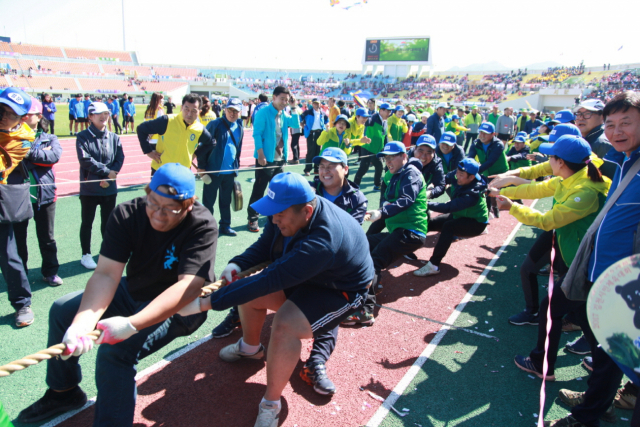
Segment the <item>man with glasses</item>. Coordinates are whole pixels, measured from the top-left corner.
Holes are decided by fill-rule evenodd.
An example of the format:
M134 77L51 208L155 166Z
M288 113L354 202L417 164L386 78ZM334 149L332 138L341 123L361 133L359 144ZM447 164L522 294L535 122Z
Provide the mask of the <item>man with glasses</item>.
M593 153L605 161L599 168L603 175L613 179L619 164L625 158L614 150L612 145L607 138L604 132L604 123L603 112L605 105L600 99L589 99L578 105L574 110L575 120L575 124L580 131L582 136L589 144Z
M151 168L151 175L164 164L171 163L178 163L190 169L192 162L196 156L195 151L199 144L212 144L210 134L198 120L201 103L200 96L194 93L183 96L180 114L174 115L166 115L141 123L137 128L137 133L142 152L152 159ZM151 135L161 135L154 150L151 146L149 140Z
M155 352L178 337L190 335L206 320L206 312L182 317L180 310L199 296L204 282L213 282L217 239L216 223L209 211L195 200L195 177L189 169L174 162L160 167L145 190L148 196L135 198L116 207L109 220L97 267L88 282L85 290L68 294L55 301L50 311L48 344L53 345L61 342L67 345L60 358L48 359L46 381L49 388L42 398L21 412L18 418L23 423L34 423L64 412L82 407L88 399L79 386L82 378L79 357L93 348L94 342L85 335L95 329L101 330L95 373L98 395L93 425L132 426L136 399L135 366L139 360Z

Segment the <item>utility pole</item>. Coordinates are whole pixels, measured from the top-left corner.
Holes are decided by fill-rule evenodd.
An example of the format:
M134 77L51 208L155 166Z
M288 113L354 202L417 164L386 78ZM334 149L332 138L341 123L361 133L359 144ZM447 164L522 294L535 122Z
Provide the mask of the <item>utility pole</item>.
M122 21L123 39L123 51L126 51L126 46L125 27L125 15L124 4L124 0L122 0Z

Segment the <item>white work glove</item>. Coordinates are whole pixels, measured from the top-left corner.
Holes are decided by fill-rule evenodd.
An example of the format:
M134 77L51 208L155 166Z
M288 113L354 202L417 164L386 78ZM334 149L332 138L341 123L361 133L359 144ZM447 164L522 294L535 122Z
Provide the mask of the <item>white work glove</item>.
M87 328L77 325L72 324L67 330L62 341L66 346L66 348L60 356L64 360L66 360L73 356L79 356L93 350L94 341L85 334L91 332Z
M138 332L136 328L131 323L128 317L117 316L99 321L96 328L102 331L102 333L96 342L98 344L116 344L125 340Z
M369 221L370 222L374 222L380 219L381 217L381 211L379 210L375 210L373 211L369 211L365 216L365 220Z
M227 284L233 283L234 281L238 279L237 275L242 271L240 267L236 264L234 263L229 263L225 268L222 273L222 277L227 281Z
M177 312L178 315L185 317L192 315L201 313L202 312L201 305L201 299L202 298L198 297Z

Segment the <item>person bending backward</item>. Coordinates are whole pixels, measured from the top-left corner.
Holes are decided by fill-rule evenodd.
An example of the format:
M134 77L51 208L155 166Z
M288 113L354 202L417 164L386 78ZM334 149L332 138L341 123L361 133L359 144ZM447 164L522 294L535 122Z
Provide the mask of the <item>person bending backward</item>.
M365 136L371 140L369 144L362 147L360 165L353 182L360 187L362 179L369 169L370 165L373 164L375 170L374 175L374 190L379 191L381 186L383 167L381 160L377 155L382 149L387 142L388 134L388 126L387 119L392 115L391 106L387 103L381 104L378 112L369 118L365 127Z
M386 189L383 196L386 201L380 209L367 212L365 220L373 222L383 220L389 232L382 232L374 234L367 234L371 256L375 267L376 279L369 293L367 302L364 308L349 319L351 323L372 324L374 320L373 313L376 293L380 292L383 286L379 285L381 271L386 268L403 255L411 254L423 246L427 232L428 221L426 184L421 173L422 163L416 158L408 158L404 144L395 140L386 144L377 157L384 157L388 170L384 178Z
M259 407L258 417L255 426L271 427L277 425L281 406L281 394L299 360L302 339L316 338L331 331L343 320L361 307L374 277L373 263L368 253L361 250L366 244L365 232L349 214L323 197L316 197L308 182L299 174L288 172L276 175L271 181L266 195L253 204L253 209L269 218L259 239L240 255L233 258L223 271L223 276L230 283L204 299L195 299L184 312L196 313L210 309L219 311L238 304L242 327L243 337L236 343L223 348L220 352L221 359L227 362L237 362L244 359L261 359L266 351L260 341L260 336L268 309L276 311L267 356L267 388ZM234 281L235 274L266 261L273 262L266 270L250 277Z
M468 157L473 159L477 157L480 164L479 173L483 175L486 181L490 184L491 180L488 176L496 175L501 173L508 172L509 168L505 153L504 145L502 141L495 136L495 127L490 122L485 122L479 128L479 138L472 145L469 150ZM499 211L495 203L495 199L489 199L489 205L495 218L499 218Z
M436 154L436 140L430 135L422 135L417 139L416 147L411 149L408 154L410 158L413 157L417 158L422 163L422 172L427 188L431 188L427 192L427 199L435 199L444 194L445 188L445 176L442 161Z
M486 188L486 181L479 173L480 166L474 159L466 158L459 163L457 170L448 173L445 179L446 184L451 185L450 195L452 200L446 203L428 202L429 210L443 213L429 221L429 230L434 231L440 231L440 235L434 249L432 256L425 266L413 272L417 276L427 276L440 274L440 263L447 253L455 236L466 237L474 237L483 233L488 225L488 212L485 195Z
M436 148L436 155L442 161L443 170L445 175L456 170L459 163L466 157L462 147L458 146L456 142L456 136L450 132L444 132L438 141L438 145Z
M307 144L307 152L305 162L304 175L309 176L312 169L313 169L315 175L317 172L317 168L315 168L312 160L320 153L320 147L317 143L317 140L325 129L328 122L328 117L320 110L320 102L318 99L314 98L311 103L312 107L303 112L300 119L303 125L303 129Z
M92 227L97 207L100 206L101 222L101 234L104 239L109 216L116 205L117 191L116 177L123 165L125 157L119 137L105 128L109 118L110 112L105 103L95 102L88 107L90 125L88 129L78 133L76 141L76 150L79 163L81 216L80 235L81 248L82 252L81 263L86 269L95 269L96 265L91 254L91 239Z
M88 282L85 290L68 294L54 302L50 312L48 346L61 342L67 346L61 357L48 359L46 381L49 388L42 398L21 412L18 418L21 422L38 422L57 414L82 407L87 399L79 384L82 378L78 357L92 350L94 344L85 334L95 329L101 330L95 372L98 394L93 426L132 426L136 399L135 366L139 360L155 352L177 337L191 335L206 319L206 313L183 316L178 311L199 295L204 284L215 280L214 271L217 230L215 221L208 210L195 201L195 179L190 170L176 163L161 166L144 191L148 194L120 204L109 220L97 267Z
M152 159L151 166L151 175L164 164L171 163L178 163L190 169L193 160L196 156L196 149L200 143L207 144L211 142L211 135L197 119L200 108L200 97L196 94L188 94L183 97L180 113L173 115L164 115L152 120L141 123L137 128L137 135L143 153ZM156 147L152 147L150 143L152 136L158 134L158 141Z

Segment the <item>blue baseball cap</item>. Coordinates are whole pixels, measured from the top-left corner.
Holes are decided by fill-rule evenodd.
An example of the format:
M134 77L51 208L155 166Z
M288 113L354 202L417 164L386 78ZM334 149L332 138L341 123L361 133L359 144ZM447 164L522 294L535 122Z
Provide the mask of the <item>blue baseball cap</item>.
M557 121L561 123L568 123L571 121L575 120L575 116L574 115L570 110L566 109L560 111L556 113L553 120Z
M526 141L525 137L524 137L521 135L517 135L514 139L514 140L512 141L517 142L525 143Z
M195 194L195 177L190 169L178 163L166 163L156 170L149 185L151 190L162 197L178 200L184 200L192 198ZM177 194L168 194L158 190L159 187L165 185L175 189Z
M346 153L342 149L335 147L329 147L323 151L320 155L313 158L313 164L319 164L322 159L326 160L333 163L342 163L347 165L348 161Z
M554 142L558 140L561 136L568 135L581 136L581 132L575 125L571 124L562 124L555 126L549 135L549 142Z
M437 144L435 138L431 135L427 134L423 134L418 138L416 142L416 146L427 145L432 148L435 149Z
M342 115L338 115L334 121L334 126L339 120L343 120L346 122L347 128L350 128L350 125L348 117L346 115L340 114Z
M365 108L358 108L356 111L356 116L359 116L367 118L371 116Z
M495 133L495 126L490 122L483 122L479 127L479 132L483 132L489 134Z
M386 155L393 155L401 153L406 153L406 149L403 143L396 141L392 141L387 143L386 143L382 151L377 154L377 157L383 157Z
M389 103L382 103L379 107L379 109L391 110L391 107Z
M266 216L271 216L279 213L294 205L306 203L312 200L316 197L307 180L300 174L289 172L285 172L277 175L272 179L267 190L267 194L250 206L259 213Z
M585 159L589 157L592 151L587 141L580 136L572 135L563 135L554 142L556 143L544 143L539 146L539 151L544 154L549 155L553 155L569 162L576 163L583 163Z
M441 137L439 143L444 143L448 145L452 146L456 144L457 137L456 136L453 132L445 132Z
M539 129L539 127L537 128L531 133L530 138L533 139L539 135L540 134Z
M453 114L455 115L452 115L451 119L453 120L457 120L455 119L459 120L459 116L457 114Z
M396 113L398 111L405 111L405 110L404 106L400 105L397 105L395 108Z
M31 107L31 97L27 94L21 90L13 87L9 87L0 93L0 103L7 105L19 116L27 115Z
M470 158L465 158L458 164L458 168L468 173L469 174L474 175L477 180L481 181L482 179L478 172L480 165L474 159Z
M225 108L231 108L236 110L237 111L241 112L242 110L242 103L240 99L236 98L230 98L227 103Z
M525 132L523 131L519 131L521 132L518 132L516 136L521 136L525 138L526 139L529 135Z

